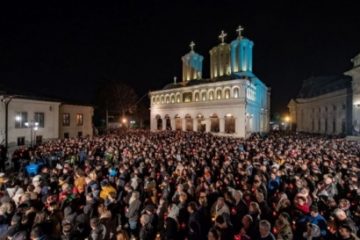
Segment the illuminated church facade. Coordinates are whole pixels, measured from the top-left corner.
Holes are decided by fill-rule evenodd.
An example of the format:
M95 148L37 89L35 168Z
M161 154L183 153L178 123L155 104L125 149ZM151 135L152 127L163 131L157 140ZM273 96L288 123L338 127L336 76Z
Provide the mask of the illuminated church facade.
M202 79L202 67L203 57L194 51L195 44L191 41L190 52L182 56L182 82L177 82L175 77L173 83L166 85L163 89L149 92L151 104L151 131L173 130L211 132L217 134L244 138L255 132L268 132L269 128L270 100L270 89L258 78L254 75L252 67L252 50L254 45L252 41L242 36L242 30L241 26L237 29L238 37L229 44L224 41L226 34L222 31L219 37L222 42L210 50L210 79Z

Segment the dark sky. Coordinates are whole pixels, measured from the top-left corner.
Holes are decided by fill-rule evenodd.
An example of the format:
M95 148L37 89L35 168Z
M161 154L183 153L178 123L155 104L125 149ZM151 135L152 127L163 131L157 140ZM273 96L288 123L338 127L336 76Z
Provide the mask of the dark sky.
M297 94L303 79L311 76L335 74L339 74L351 67L350 59L360 52L360 15L355 1L338 1L332 4L327 1L313 1L307 4L302 1L287 1L283 4L276 1L265 1L270 3L250 3L251 1L168 1L128 1L120 0L115 3L101 3L107 1L98 1L93 4L88 2L67 4L53 1L42 2L34 1L12 1L13 6L0 4L0 84L24 88L30 90L35 88L47 93L89 102L93 97L96 87L106 79L122 81L134 87L139 96L159 88L172 81L174 75L181 77L181 56L187 52L190 40L197 42L196 51L205 56L203 77L209 77L209 49L218 43L218 35L222 29L228 33L227 43L236 38L235 29L240 24L245 27L244 35L254 41L254 73L272 89L272 111L284 111L288 100Z

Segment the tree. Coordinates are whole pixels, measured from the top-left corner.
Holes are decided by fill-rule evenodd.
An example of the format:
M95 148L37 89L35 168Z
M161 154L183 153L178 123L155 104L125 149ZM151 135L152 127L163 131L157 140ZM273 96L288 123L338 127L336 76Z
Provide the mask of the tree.
M136 110L136 106L137 96L133 88L123 83L115 81L109 81L104 84L99 88L97 96L97 105L101 113L105 113L106 127L107 129L108 125L108 114L111 113L121 114L123 117L127 113L131 113Z

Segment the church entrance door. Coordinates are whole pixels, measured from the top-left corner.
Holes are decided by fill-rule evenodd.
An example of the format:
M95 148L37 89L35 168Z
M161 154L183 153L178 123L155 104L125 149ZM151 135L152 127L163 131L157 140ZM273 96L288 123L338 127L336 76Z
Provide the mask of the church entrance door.
M185 119L186 127L186 131L193 131L193 120L190 115L186 115Z
M175 118L175 129L178 130L182 130L182 119L178 116L176 117Z

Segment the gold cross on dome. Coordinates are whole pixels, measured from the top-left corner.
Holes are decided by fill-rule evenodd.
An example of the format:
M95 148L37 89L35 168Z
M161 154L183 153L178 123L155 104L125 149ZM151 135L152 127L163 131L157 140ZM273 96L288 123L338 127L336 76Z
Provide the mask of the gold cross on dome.
M192 52L194 49L195 44L192 40L190 44L191 45L189 45L191 49Z
M236 30L237 33L238 31L238 37L241 38L242 38L242 32L244 29L240 24L239 26Z
M221 42L224 43L224 40L227 35L222 29L220 36L219 34L218 38L219 37L220 40L221 38Z

